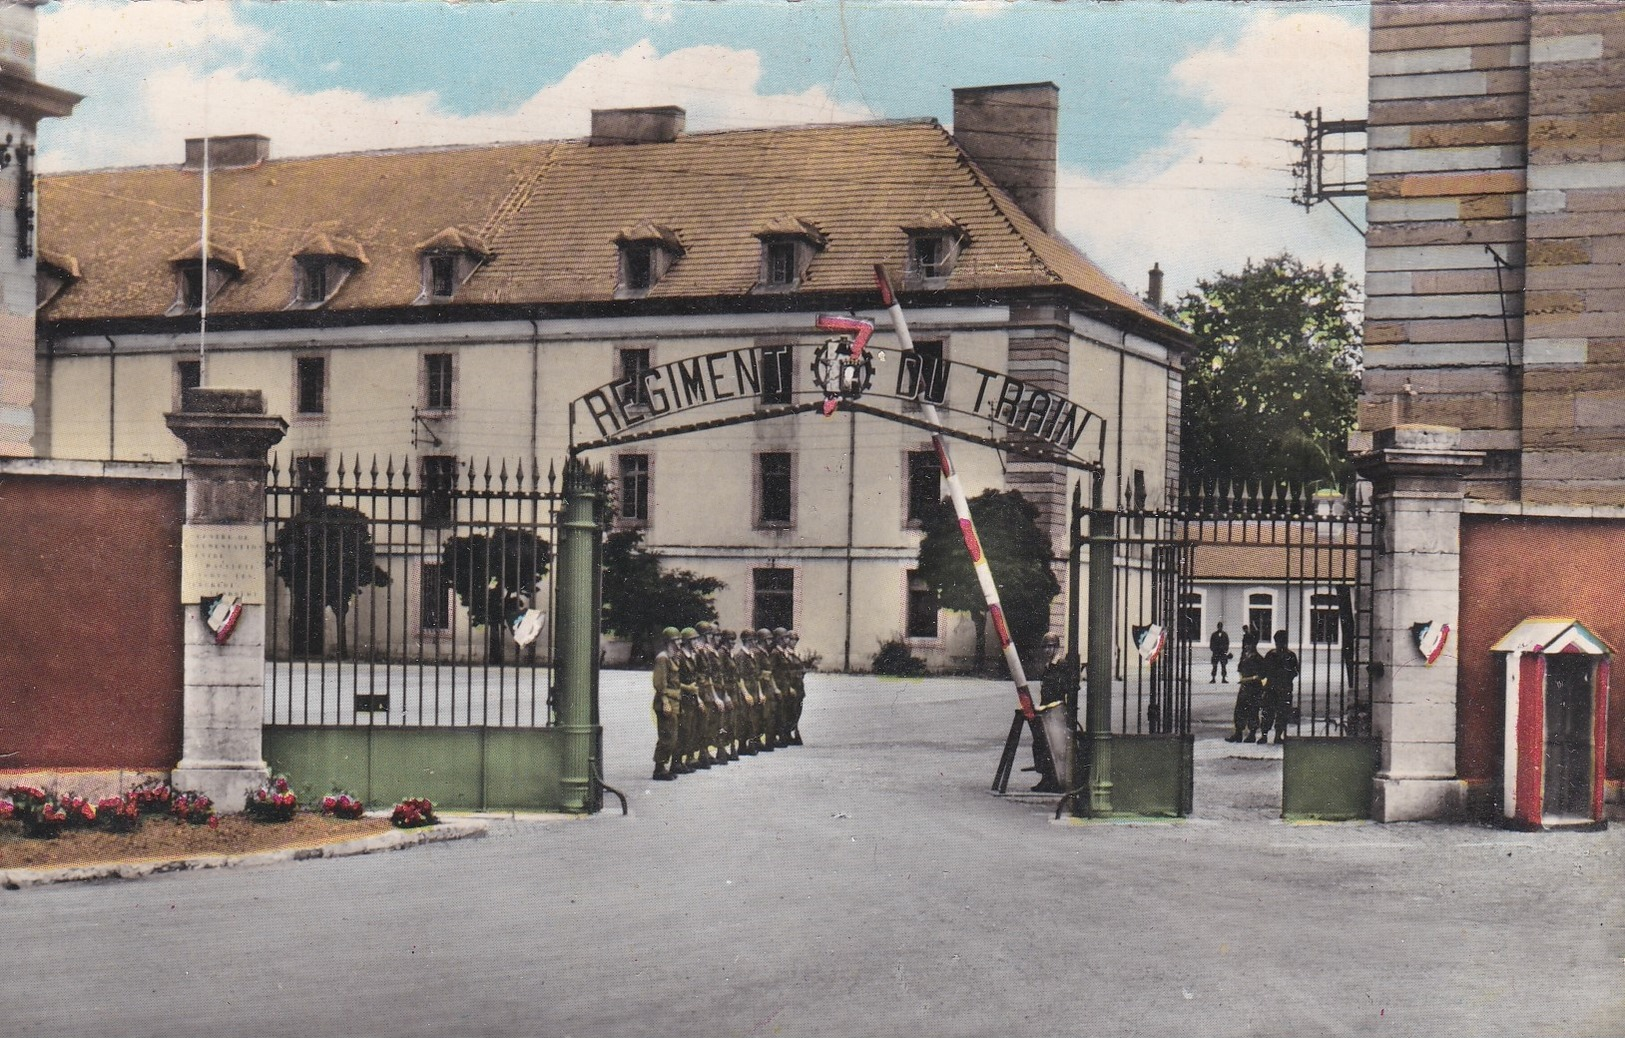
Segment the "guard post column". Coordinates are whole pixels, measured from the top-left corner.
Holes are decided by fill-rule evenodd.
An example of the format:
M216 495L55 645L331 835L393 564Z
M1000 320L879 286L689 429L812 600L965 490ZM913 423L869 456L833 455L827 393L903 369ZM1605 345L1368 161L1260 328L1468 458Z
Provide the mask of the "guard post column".
M1372 723L1380 742L1381 759L1373 787L1372 817L1383 822L1449 818L1464 810L1466 788L1457 771L1457 696L1458 660L1453 637L1441 656L1430 665L1418 649L1411 627L1421 623L1457 625L1460 597L1460 529L1464 473L1483 463L1484 453L1459 449L1460 429L1445 426L1403 425L1374 431L1374 449L1355 457L1356 469L1373 484L1374 504L1383 523L1373 569Z
M1104 817L1112 814L1111 753L1111 719L1114 591L1116 536L1116 514L1104 508L1102 475L1097 472L1094 483L1088 533L1089 566L1088 631L1089 652L1086 668L1086 725L1089 750L1087 807L1086 814L1091 817Z
M286 421L266 414L263 395L259 390L197 388L184 391L181 411L164 416L169 429L185 443L186 515L182 531L180 608L184 615L184 678L182 756L172 776L175 786L207 794L223 812L241 810L247 793L268 778L262 743L265 654L265 488L267 451L286 434ZM242 606L233 623L217 632L209 627L205 603L218 598Z
M563 735L561 774L563 810L578 813L591 813L596 807L591 770L597 729L595 696L601 623L596 585L597 541L601 534L597 511L597 498L588 468L575 458L567 464L564 476L564 500L557 568L556 665L558 722Z

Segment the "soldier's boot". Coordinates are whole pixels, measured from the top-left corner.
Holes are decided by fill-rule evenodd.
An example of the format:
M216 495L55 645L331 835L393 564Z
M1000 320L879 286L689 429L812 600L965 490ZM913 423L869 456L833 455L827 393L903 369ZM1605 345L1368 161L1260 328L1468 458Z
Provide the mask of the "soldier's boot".
M749 756L757 755L759 751L754 737L750 737L745 739L741 745L740 752L742 755Z
M798 746L803 745L803 741L798 729L793 729L789 736L789 745Z
M693 767L697 770L705 770L714 766L715 762L708 750L697 754Z
M670 781L675 779L675 774L664 765L657 764L654 769L652 780L657 781Z

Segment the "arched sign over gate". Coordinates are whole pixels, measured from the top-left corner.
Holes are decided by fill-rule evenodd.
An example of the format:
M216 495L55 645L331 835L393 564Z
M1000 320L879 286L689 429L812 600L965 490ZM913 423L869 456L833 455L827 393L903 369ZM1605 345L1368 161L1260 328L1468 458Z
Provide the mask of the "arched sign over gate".
M878 356L879 366L866 369L863 399L841 398L838 407L1076 468L1098 471L1106 433L1104 419L1065 397L1005 373L904 350L897 358ZM576 452L824 409L823 394L791 391L797 347L785 344L752 346L711 352L677 360L593 388L570 404L571 452ZM898 407L894 409L863 402L876 398L900 405L932 404L941 413L1004 429L1005 435L996 438L945 422L940 428ZM688 419L703 408L726 415L695 421ZM823 356L808 365L816 372ZM577 440L578 425L588 436Z

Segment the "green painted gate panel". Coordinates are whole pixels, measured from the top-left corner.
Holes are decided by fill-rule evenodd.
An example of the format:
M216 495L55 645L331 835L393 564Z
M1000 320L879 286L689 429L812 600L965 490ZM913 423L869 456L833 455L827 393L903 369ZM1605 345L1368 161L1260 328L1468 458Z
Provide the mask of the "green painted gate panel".
M1370 818L1372 785L1378 765L1379 749L1375 739L1344 737L1299 737L1288 739L1283 745L1282 817L1289 819L1351 820Z
M489 729L487 733L485 772L485 801L488 808L558 811L562 809L564 794L562 781L563 733L556 729Z
M375 810L409 797L427 797L441 808L470 810L495 809L558 811L563 809L561 773L561 733L553 729L326 727L276 727L263 729L263 749L271 771L287 776L304 803L312 803L336 789L354 794Z
M1139 734L1114 734L1111 739L1110 779L1112 813L1117 816L1176 817L1186 816L1191 812L1194 771L1194 737L1188 734L1146 735Z

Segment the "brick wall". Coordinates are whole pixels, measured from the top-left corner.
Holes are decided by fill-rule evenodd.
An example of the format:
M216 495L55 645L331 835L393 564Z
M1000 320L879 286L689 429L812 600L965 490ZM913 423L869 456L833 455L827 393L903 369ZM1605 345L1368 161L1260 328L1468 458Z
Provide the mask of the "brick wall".
M1366 370L1359 423L1364 431L1410 421L1461 427L1463 448L1488 451L1488 461L1469 486L1470 496L1547 503L1625 503L1625 4L1616 0L1446 3L1378 0L1372 8ZM1500 269L1486 246L1509 265Z
M170 769L180 758L182 727L183 633L179 603L180 539L185 504L177 467L160 465L168 479L83 476L73 470L94 464L19 461L0 466L0 623L0 748L6 769L73 768ZM133 471L141 466L110 466Z

